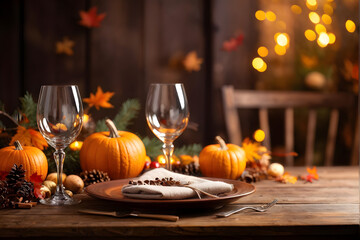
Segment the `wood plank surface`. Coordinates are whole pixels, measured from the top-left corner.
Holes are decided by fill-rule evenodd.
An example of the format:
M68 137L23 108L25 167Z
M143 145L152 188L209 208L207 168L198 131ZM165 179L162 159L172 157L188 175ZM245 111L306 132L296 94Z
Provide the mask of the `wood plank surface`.
M307 237L315 239L334 239L330 236L337 236L341 239L356 239L359 232L359 194L358 167L323 167L318 170L320 179L313 183L304 183L299 181L295 184L284 184L268 180L264 180L254 184L256 188L255 193L217 210L178 213L181 219L177 222L170 222L146 219L130 218L115 218L103 216L95 216L77 213L79 209L93 209L110 211L123 209L122 204L92 198L84 194L79 194L75 197L82 199L82 203L74 206L54 207L39 205L30 210L14 209L0 210L0 224L1 238L12 238L27 237L41 239L45 239L51 236L54 239L95 239L103 236L109 239L137 239L145 237L149 239L160 239L164 238L177 239L185 238L190 239L227 239L233 237L249 237L249 239L261 239L266 236L277 236L276 239L285 239L289 237L296 239ZM268 211L263 213L248 211L233 215L227 218L216 218L215 213L247 205L259 205L270 201L276 198L280 201ZM294 175L305 174L306 170L303 166L286 169Z

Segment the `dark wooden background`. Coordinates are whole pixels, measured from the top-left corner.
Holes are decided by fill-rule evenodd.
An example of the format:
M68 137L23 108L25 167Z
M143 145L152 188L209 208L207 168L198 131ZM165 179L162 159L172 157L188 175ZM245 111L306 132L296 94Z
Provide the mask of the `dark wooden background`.
M116 107L92 112L95 118L112 117L117 111L123 101L130 98L138 98L144 106L149 84L156 82L184 82L190 106L191 121L199 124L198 132L187 130L178 142L207 144L213 141L215 134L225 134L222 113L219 87L228 82L242 88L251 88L250 78L253 73L250 69L251 57L256 51L252 38L257 35L252 26L254 22L250 16L256 11L256 1L223 1L191 0L108 0L104 1L72 0L51 1L43 0L4 0L0 9L0 47L1 51L0 62L0 99L5 105L7 112L12 113L19 104L18 98L28 90L36 100L42 84L75 84L79 86L82 97L86 97L100 85L104 91L112 91L116 93L110 102ZM169 61L176 54L185 54L194 49L204 61L199 72L188 72L169 67ZM221 72L214 74L214 65L222 61L225 56L229 54L221 50L222 42L235 34L237 29L241 29L246 37L244 43L247 47L232 53L232 61L221 66ZM88 9L93 6L98 6L98 13L107 13L99 28L87 29L79 25L79 11ZM75 42L73 56L55 54L55 43L62 40L65 35ZM151 135L146 125L143 107L140 114L131 129L137 132ZM240 7L244 14L239 14ZM238 67L234 68L235 62Z
M200 143L204 145L214 142L214 136L219 135L226 137L220 89L224 84L231 84L240 89L253 89L260 74L251 67L251 61L256 55L260 29L253 15L261 6L262 0L140 0L58 0L54 1L42 0L3 0L0 9L0 99L5 105L7 112L12 113L19 105L19 98L29 91L37 101L40 86L46 84L77 84L83 98L96 91L97 86L101 86L103 90L116 92L110 102L114 105L115 109L92 109L92 115L97 119L114 116L123 102L130 98L139 98L142 107L139 116L129 130L144 135L153 136L147 126L144 113L144 106L149 84L157 82L179 82L184 83L190 107L190 120L199 126L197 132L187 129L179 139L175 141L175 147L184 144ZM179 55L184 54L194 50L204 61L199 72L189 72L171 67L170 60ZM107 13L99 28L88 29L78 24L80 20L79 11L88 9L93 6L98 6L98 13ZM60 55L56 54L55 44L66 36L75 41L74 56ZM244 41L238 50L229 53L222 50L222 43L240 32L244 35ZM259 127L252 121L243 121L249 131L246 137Z

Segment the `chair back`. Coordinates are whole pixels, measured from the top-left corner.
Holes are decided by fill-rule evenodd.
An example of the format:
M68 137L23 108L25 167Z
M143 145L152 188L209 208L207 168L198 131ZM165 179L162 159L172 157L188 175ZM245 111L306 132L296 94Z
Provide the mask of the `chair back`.
M326 93L304 92L269 91L247 90L235 90L233 86L227 85L222 87L223 105L225 116L225 122L229 139L232 143L240 145L242 141L241 126L239 116L238 109L258 109L260 127L265 133L264 145L269 149L271 149L269 118L268 110L273 108L284 109L285 125L285 151L289 153L294 151L294 108L305 108L309 109L308 115L306 141L304 158L307 166L313 165L316 126L317 122L317 108L326 108L330 109L330 115L327 139L325 153L325 166L333 165L333 159L339 122L339 109L343 108L352 109L354 108L355 99L354 95L347 93ZM351 160L351 165L356 165L358 158L358 151L359 139L358 128L359 124L357 118L356 123ZM294 156L286 156L286 165L290 166L294 165Z

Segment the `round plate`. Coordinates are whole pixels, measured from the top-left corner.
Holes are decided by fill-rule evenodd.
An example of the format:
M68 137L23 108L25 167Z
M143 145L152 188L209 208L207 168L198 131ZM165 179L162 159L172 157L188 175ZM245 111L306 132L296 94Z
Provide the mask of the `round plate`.
M175 209L200 209L219 208L242 197L243 197L255 192L255 186L240 181L223 179L209 178L204 178L206 179L216 181L222 181L234 185L234 189L230 192L219 195L219 198L215 198L205 197L201 199L194 198L178 200L158 200L138 199L130 198L123 196L121 190L123 186L128 184L130 179L126 179L116 180L90 185L85 190L90 196L101 199L119 202L123 207L127 207L135 209L150 209L154 210Z

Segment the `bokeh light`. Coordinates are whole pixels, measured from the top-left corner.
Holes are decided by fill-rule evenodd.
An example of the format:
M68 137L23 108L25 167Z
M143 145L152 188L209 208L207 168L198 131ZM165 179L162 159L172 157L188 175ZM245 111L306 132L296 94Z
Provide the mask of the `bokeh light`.
M259 47L257 51L259 55L259 56L264 57L266 57L268 54L268 49L266 47L262 46L260 47Z
M260 142L264 141L265 137L265 132L263 130L259 129L255 131L253 137L255 140L255 141Z
M334 44L336 40L336 37L334 33L328 33L329 39L329 44Z
M313 41L316 39L316 34L313 30L307 29L305 32L305 37L308 39L306 40Z
M333 8L329 3L325 3L323 7L324 13L329 14L327 15L332 15L333 13Z
M356 27L355 23L351 20L347 20L345 24L345 26L348 32L353 33L355 31Z
M309 16L310 21L314 23L315 24L319 23L320 22L320 18L318 14L315 12L311 12L310 11Z
M281 56L286 54L286 47L281 46L277 44L276 46L275 44L274 50L276 54L281 55Z
M323 32L327 32L326 29L326 27L324 25L320 24L316 24L315 29L315 31L319 34L321 34Z
M276 16L274 12L270 11L267 11L266 14L267 21L268 20L272 22L274 22L276 20Z
M267 68L267 64L264 62L263 66L259 69L256 69L260 72L265 72Z
M321 18L324 23L325 24L330 25L332 22L332 18L327 14L323 14Z
M298 14L298 15L302 13L302 10L300 6L296 5L292 5L291 7L291 11L296 14Z
M264 62L262 58L258 57L257 57L253 59L252 64L254 68L258 70L258 69L262 68L265 62Z
M307 0L306 3L306 7L307 5L308 9L312 10L316 10L317 8L317 1L315 0Z
M317 42L319 46L324 48L325 47L328 45L330 40L328 34L324 32L322 32L321 34L320 32Z
M288 37L283 33L281 33L277 35L276 40L277 44L284 47L285 46L287 46L289 41L288 42Z
M256 11L255 16L257 20L261 21L265 20L266 16L265 12L261 10L257 10L259 11Z

